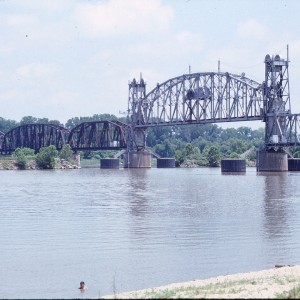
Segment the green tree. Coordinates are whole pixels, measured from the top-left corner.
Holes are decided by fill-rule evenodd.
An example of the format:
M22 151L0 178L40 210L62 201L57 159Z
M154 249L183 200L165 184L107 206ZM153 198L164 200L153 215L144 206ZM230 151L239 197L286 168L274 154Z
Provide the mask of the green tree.
M59 157L62 159L68 160L68 161L72 160L72 156L73 152L70 145L68 144L64 144L62 148L59 153Z
M75 117L68 120L67 121L65 125L65 126L67 129L71 129L84 122L95 121L103 121L110 120L110 121L114 120L118 120L118 119L115 115L107 114L103 114L97 115L99 114L94 114L93 116L85 117Z
M27 168L28 164L28 160L24 154L20 154L22 155L16 156L16 160L17 166L20 168L18 169L25 170Z
M185 156L184 151L178 150L176 150L175 153L175 159L179 164L180 165L184 162L185 158Z
M220 153L218 148L214 146L213 146L208 149L207 154L208 166L211 167L218 167L220 164Z
M24 116L21 120L19 124L19 125L32 124L38 123L47 124L54 124L59 126L63 126L64 125L57 120L50 120L47 118L38 118L31 116Z
M175 153L175 145L171 143L169 139L165 139L162 144L159 144L155 145L154 150L154 152L161 156L162 157L173 157Z
M206 159L203 155L198 147L194 147L191 143L188 143L183 150L177 150L175 153L175 158L179 165L183 164L183 163L195 165L203 166L207 165L207 161Z
M25 116L21 119L20 124L20 125L31 124L37 123L38 119L35 117L29 116Z
M4 133L5 133L17 126L17 122L12 120L7 120L1 117L0 118L0 131Z
M189 144L186 144L185 149L185 154L186 156L190 156L193 152L193 145L191 143L187 143Z
M24 170L25 169L28 167L28 157L30 156L34 156L34 150L29 148L17 148L14 152L13 156L15 159L19 168Z
M240 158L240 155L239 154L235 152L231 152L229 156L231 158Z
M92 159L93 157L93 152L89 150L84 150L86 151L82 151L81 154L82 158L85 159Z
M53 144L48 147L42 147L36 157L36 161L38 166L43 169L54 169L55 167L55 159L58 155L58 152Z

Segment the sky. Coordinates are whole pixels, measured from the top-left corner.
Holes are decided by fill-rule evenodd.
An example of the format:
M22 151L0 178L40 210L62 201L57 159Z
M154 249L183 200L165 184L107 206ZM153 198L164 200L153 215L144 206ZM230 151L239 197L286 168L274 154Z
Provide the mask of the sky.
M73 117L81 117L104 113L113 114L118 117L125 116L128 103L128 83L134 78L140 79L141 74L147 84L147 92L151 91L156 85L176 76L188 73L191 65L191 72L217 72L219 59L222 71L237 74L245 73L247 77L261 83L264 79L264 59L267 54L277 54L286 59L286 49L289 44L289 71L292 113L300 113L300 6L300 1L294 0L117 0L0 0L0 117L18 121L25 116L58 120L62 123ZM262 127L263 122L242 122L239 126Z

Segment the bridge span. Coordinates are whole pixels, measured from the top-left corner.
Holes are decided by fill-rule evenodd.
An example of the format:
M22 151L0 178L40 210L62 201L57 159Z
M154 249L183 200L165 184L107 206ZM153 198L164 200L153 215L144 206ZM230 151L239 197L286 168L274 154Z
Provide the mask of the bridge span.
M265 77L263 82L259 83L246 77L244 73L238 75L229 73L213 72L187 74L170 79L158 85L148 93L146 93L146 85L142 77L138 83L135 79L129 84L128 112L131 122L128 143L130 149L140 151L146 148L145 130L149 127L157 126L213 123L251 121L260 120L265 123L265 139L264 148L257 154L261 153L261 170L270 169L270 165L282 160L287 161L285 148L293 146L300 146L300 114L291 114L288 65L289 63L287 46L287 58L283 59L278 55L265 55ZM280 166L274 168L282 170Z
M33 124L25 124L14 128L5 134L0 135L0 144L1 154L10 154L18 148L26 147L35 150L36 154L42 147L53 145L60 151L65 143L70 145L73 151L90 150L114 150L125 149L127 148L125 132L126 130L127 124L117 121L92 121L90 122L84 122L69 130L61 126L50 124L41 124L37 123Z
M291 114L288 66L289 62L287 49L287 58L283 59L278 55L265 55L265 77L263 82L259 83L246 77L244 73L240 75L224 72L206 72L181 75L167 80L146 93L146 84L142 77L139 82L134 79L129 84L128 111L128 124L117 121L103 121L85 122L80 124L71 130L51 124L28 124L17 127L4 134L0 133L0 145L2 154L12 153L17 147L29 147L37 151L42 147L53 145L60 150L64 144L68 143L74 151L87 150L117 150L126 149L128 154L128 160L135 161L143 161L147 157L146 142L146 130L151 127L179 125L251 121L262 120L265 124L265 146L262 151L266 153L282 153L286 147L300 146L300 114Z

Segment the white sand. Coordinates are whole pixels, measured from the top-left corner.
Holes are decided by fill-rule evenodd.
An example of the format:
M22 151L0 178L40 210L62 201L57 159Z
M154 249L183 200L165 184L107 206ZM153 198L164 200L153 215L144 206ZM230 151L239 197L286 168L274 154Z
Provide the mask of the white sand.
M276 298L276 295L283 292L288 291L295 287L300 285L300 266L284 266L286 267L274 268L257 272L241 273L232 275L220 276L203 280L195 280L188 282L169 284L169 285L153 288L101 297L107 299L126 299L149 298L157 297L162 298L167 297L160 293L169 291L169 297L174 298L236 298Z

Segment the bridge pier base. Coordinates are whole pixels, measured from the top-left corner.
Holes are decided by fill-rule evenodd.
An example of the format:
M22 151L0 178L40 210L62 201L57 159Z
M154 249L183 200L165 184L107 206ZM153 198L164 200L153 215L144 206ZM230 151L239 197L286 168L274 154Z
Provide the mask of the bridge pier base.
M74 160L76 165L80 168L81 166L80 158L80 154L78 153L73 153L72 156L73 161Z
M150 153L147 151L130 151L125 153L124 154L125 161L124 166L124 168L151 168L151 153Z
M100 160L100 168L103 169L119 169L119 159L117 158L103 158L101 159Z
M222 159L221 162L221 170L222 174L227 173L233 173L242 174L246 173L246 160L242 159Z
M256 160L256 164L257 172L281 172L288 171L288 160L287 153L284 152L279 150L275 151L259 150L258 152L257 150Z
M157 168L175 168L175 158L157 158Z
M300 171L300 159L298 158L291 158L289 159L288 160L288 170L291 171Z

